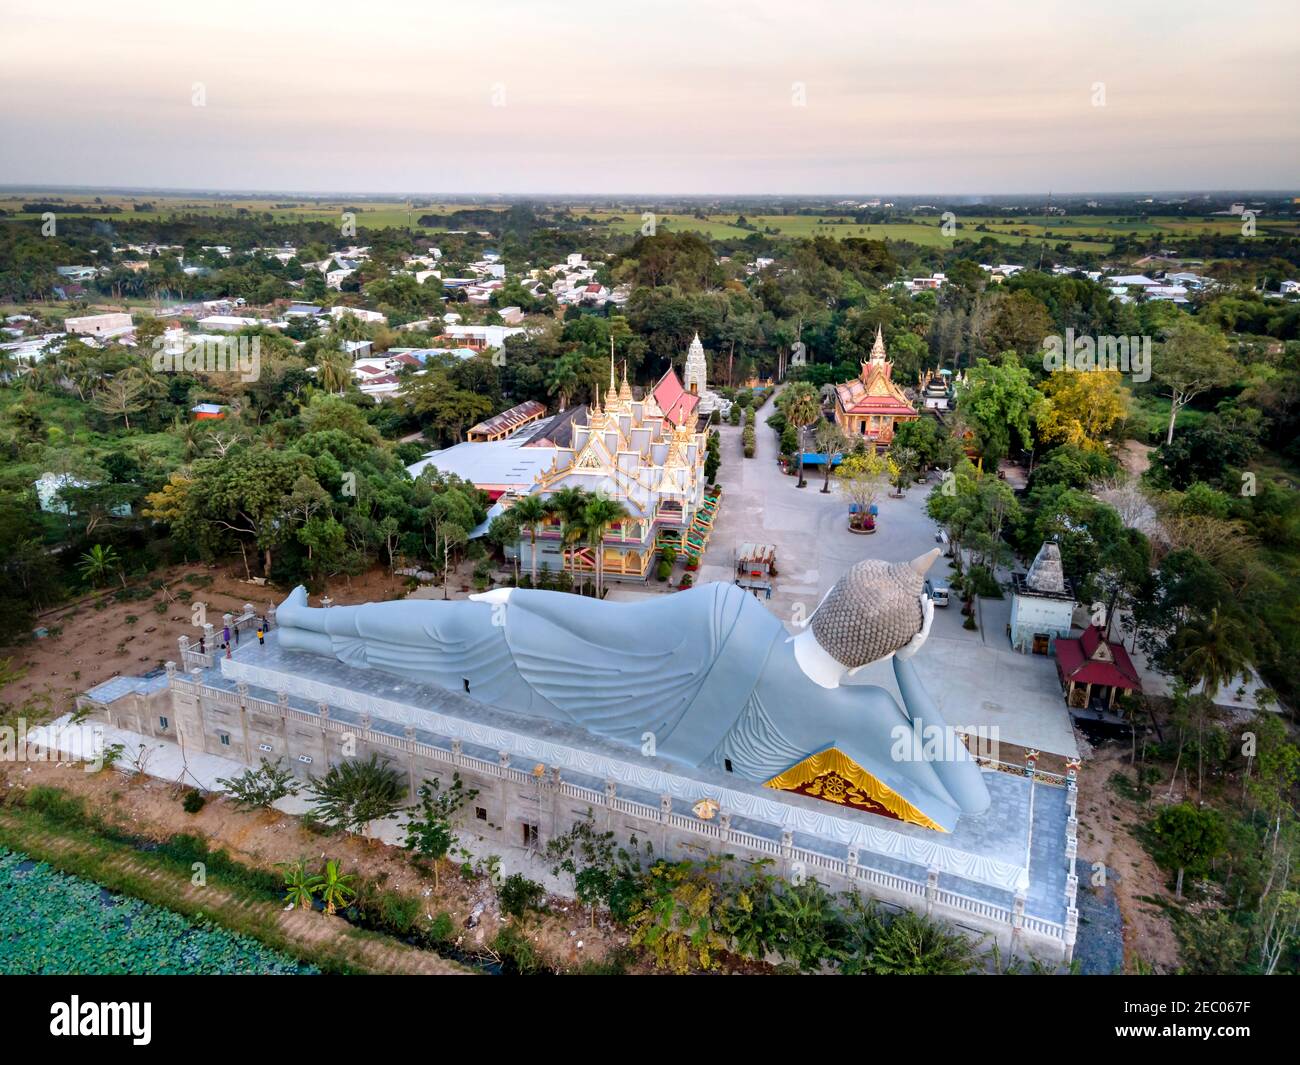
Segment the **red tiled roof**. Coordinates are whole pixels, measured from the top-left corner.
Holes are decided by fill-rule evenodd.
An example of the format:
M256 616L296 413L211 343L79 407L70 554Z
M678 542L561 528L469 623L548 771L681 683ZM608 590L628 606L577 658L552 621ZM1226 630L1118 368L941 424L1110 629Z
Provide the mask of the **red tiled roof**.
M1101 633L1095 626L1091 626L1078 638L1059 638L1054 642L1057 667L1062 679L1080 684L1108 685L1125 689L1142 690L1141 680L1127 652L1121 643L1106 642L1112 661L1106 661L1106 652L1101 649Z
M699 402L699 396L685 390L671 365L667 371L653 390L653 397L667 420L679 427L693 420L694 412Z

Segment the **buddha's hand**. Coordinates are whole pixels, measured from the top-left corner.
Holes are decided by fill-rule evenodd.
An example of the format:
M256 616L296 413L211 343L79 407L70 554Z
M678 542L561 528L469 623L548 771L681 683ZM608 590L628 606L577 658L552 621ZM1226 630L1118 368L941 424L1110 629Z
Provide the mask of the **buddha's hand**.
M932 600L923 593L920 597L923 616L921 629L911 640L908 644L898 650L895 655L899 659L905 660L913 656L921 647L925 643L930 631L934 615L934 605Z

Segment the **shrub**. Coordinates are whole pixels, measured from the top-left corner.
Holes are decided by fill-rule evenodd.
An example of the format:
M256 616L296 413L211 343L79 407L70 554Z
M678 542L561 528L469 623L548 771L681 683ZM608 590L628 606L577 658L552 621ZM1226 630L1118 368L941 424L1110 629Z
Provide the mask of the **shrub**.
M191 788L185 793L182 799L182 806L185 811L190 814L197 814L204 807L206 800L204 796L196 789Z
M672 567L670 563L661 560L658 565L657 570L657 579L662 582L668 580L671 574Z
M267 808L280 798L297 794L302 787L290 770L283 767L279 759L273 764L263 757L257 769L249 768L234 778L218 778L216 783L226 788L241 808Z
M85 803L81 797L67 795L57 788L45 786L35 786L27 791L25 803L28 807L37 811L49 819L60 823L74 825L83 823L86 819Z
M544 966L534 946L519 929L511 925L502 927L493 941L492 946L493 951L500 956L504 967L519 975L528 975L537 973L543 970Z
M427 933L429 938L436 943L446 942L452 939L455 930L453 920L447 911L441 911L432 919Z
M378 917L385 929L399 936L408 934L419 918L421 907L418 897L404 895L396 891L385 890L378 897Z
M517 918L522 917L529 909L538 909L545 895L543 886L518 873L514 873L504 879L497 891L498 899L502 912Z

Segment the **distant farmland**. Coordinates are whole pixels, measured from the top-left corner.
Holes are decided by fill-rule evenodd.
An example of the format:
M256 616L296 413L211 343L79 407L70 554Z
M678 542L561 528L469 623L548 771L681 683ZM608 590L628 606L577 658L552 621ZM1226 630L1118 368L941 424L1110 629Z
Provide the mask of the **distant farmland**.
M1068 244L1075 250L1107 255L1118 237L1141 239L1163 236L1172 241L1207 235L1231 236L1240 232L1241 220L1230 216L1178 217L1111 215L1056 216L1050 219L958 214L955 238L943 234L940 215L904 216L884 224L862 224L832 210L818 214L753 214L719 213L700 218L688 213L655 213L656 224L674 232L695 231L710 239L743 239L754 231L779 239L802 239L817 236L905 241L926 247L951 247L956 239L977 241L986 236L1008 245ZM502 203L437 203L373 200L248 199L182 196L51 194L33 191L0 195L0 208L10 218L36 220L40 215L21 211L25 204L48 203L112 209L107 213L69 215L114 221L155 220L174 216L229 217L270 214L275 220L337 222L345 210L355 211L357 226L371 228L400 227L430 234L444 230L418 225L419 217L465 210L505 211ZM630 205L623 209L566 204L570 216L587 218L617 233L635 234L642 229L644 207ZM1300 222L1257 219L1257 232L1262 235L1294 236L1300 233Z

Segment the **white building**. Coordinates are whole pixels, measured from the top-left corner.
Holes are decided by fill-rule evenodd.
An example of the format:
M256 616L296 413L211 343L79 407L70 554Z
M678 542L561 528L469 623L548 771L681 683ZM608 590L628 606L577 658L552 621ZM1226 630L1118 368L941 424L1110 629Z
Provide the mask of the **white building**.
M64 323L67 331L73 334L106 337L117 336L132 331L134 327L131 313L106 313L97 315L69 318Z
M492 348L502 348L509 337L524 333L524 328L506 326L449 324L444 327L443 335L463 342L468 346L482 350Z
M380 312L358 308L339 306L334 306L329 313L332 320L337 321L346 316L352 316L365 323L386 324L387 320L386 316Z
M1044 542L1027 573L1014 575L1011 617L1011 643L1021 653L1052 654L1057 637L1068 637L1071 631L1075 599L1064 576L1059 547L1055 542Z
M260 320L256 318L230 315L211 315L198 320L197 324L203 331L233 332L260 324Z

